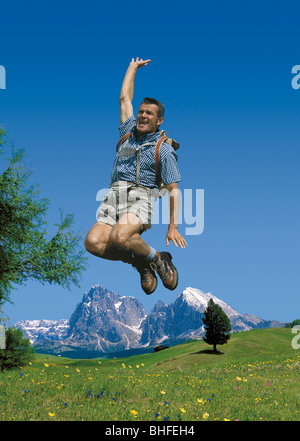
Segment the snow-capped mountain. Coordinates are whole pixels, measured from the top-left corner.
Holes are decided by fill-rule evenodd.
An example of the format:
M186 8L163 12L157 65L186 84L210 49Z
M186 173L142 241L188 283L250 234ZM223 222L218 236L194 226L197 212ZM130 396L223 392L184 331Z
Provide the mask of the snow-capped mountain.
M279 326L284 326L284 322L272 321L267 321L252 315L239 313L230 306L210 293L205 293L198 289L189 287L177 296L174 302L168 305L159 300L148 315L142 304L136 298L128 296L121 296L96 284L89 291L84 293L82 301L76 307L69 321L65 320L54 321L48 320L22 321L16 323L15 327L22 329L25 336L30 338L31 343L46 348L48 346L53 352L59 346L75 348L80 348L104 354L134 348L151 347L161 343L174 343L193 338L200 338L204 333L202 318L208 302L212 298L215 303L219 304L230 320L233 331L242 331L254 328L263 328Z
M204 332L204 328L202 320L203 315L209 301L211 299L222 308L230 320L233 331L243 331L259 327L282 326L281 322L269 322L252 315L242 315L230 306L210 293L205 293L201 290L189 287L179 294L173 304L167 305L162 302L158 302L152 311L145 319L143 323L143 332L141 338L141 343L145 345L153 345L164 341L183 340L190 338L199 338L203 336Z
M69 320L65 319L54 321L56 320L25 320L17 322L14 326L22 330L24 337L29 338L31 343L33 344L39 341L44 341L42 340L50 341L60 341L64 339L69 329Z
M181 302L185 302L193 308L198 310L203 313L207 307L209 300L211 299L221 307L228 317L233 317L240 314L227 304L210 293L205 293L198 289L188 287L180 294L178 296L176 300L181 299Z

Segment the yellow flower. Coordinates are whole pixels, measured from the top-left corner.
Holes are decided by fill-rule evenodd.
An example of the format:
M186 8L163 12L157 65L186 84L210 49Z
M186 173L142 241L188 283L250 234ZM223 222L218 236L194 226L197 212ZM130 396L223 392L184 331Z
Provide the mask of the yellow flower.
M201 416L205 419L207 419L209 416L210 415L206 412Z
M56 416L55 415L55 413L53 413L49 412L49 416L52 417Z
M141 366L137 365L136 364L136 368L139 368Z
M80 372L80 370L76 368L76 371L79 372Z
M130 410L130 412L135 418L137 415L137 411L135 410Z
M202 398L201 399L197 399L197 402L201 404L204 404L205 402Z
M163 390L159 391L162 393L160 394L165 394L167 393Z
M123 362L122 364L123 368L126 368L125 364Z
M187 411L183 408L179 408L182 413L185 413Z
M46 363L44 363L45 368L46 367L48 367L50 366Z
M224 418L224 421L230 421L230 419Z

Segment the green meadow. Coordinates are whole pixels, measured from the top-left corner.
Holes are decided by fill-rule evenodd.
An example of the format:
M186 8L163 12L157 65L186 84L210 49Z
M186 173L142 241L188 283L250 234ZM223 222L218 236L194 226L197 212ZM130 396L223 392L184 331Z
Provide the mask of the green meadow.
M300 421L300 390L299 381L300 351L292 348L293 335L291 329L279 328L262 329L233 334L228 344L219 347L223 354L212 354L209 346L202 341L191 341L159 352L118 359L75 360L59 357L36 354L33 362L25 367L0 373L0 421L162 421Z

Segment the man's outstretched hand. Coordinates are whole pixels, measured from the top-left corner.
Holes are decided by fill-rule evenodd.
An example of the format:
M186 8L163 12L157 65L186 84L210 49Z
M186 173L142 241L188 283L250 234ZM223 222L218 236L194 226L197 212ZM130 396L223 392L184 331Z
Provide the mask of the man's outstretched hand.
M130 61L130 66L135 68L136 69L140 68L141 67L145 66L152 61L150 59L146 60L140 59L139 58L138 56L135 61L133 57L131 63Z
M166 247L167 245L168 247L171 240L176 247L179 245L181 249L182 248L186 248L184 247L188 244L178 231L176 226L169 226L169 227L166 237Z

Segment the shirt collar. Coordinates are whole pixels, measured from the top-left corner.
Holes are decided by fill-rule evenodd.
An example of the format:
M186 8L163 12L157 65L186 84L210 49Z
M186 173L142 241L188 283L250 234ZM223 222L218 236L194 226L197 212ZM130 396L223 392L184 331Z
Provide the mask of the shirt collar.
M148 142L157 141L157 140L160 136L160 130L156 131L156 132L144 135L141 136L137 142L141 143ZM136 128L135 126L132 130L133 136L136 141L135 132L135 128Z

